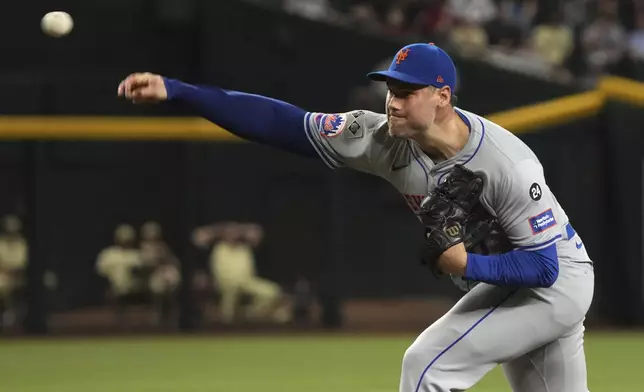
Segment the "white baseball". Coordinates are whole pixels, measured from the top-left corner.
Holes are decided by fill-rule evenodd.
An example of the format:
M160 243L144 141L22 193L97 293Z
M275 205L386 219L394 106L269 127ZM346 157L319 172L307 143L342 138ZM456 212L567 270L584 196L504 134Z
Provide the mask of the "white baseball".
M44 16L41 21L41 28L45 34L54 37L61 37L66 35L70 33L73 28L74 23L72 17L68 13L61 11L53 11L55 12L50 12L45 15Z

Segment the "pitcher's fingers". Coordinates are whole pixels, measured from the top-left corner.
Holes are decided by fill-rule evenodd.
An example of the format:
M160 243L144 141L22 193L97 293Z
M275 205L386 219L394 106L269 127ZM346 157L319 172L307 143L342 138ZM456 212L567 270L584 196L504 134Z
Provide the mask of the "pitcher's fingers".
M148 75L142 74L132 74L125 79L125 89L126 93L131 92L136 89L147 86L149 79Z
M147 88L143 87L144 88L138 88L132 91L131 95L134 100L140 101L144 100L149 97L150 93Z
M130 76L128 79L130 79L130 83L132 86L139 87L143 87L148 85L151 79L150 74L146 73L138 73Z
M125 92L125 80L121 81L118 87L117 92L118 96L123 96Z

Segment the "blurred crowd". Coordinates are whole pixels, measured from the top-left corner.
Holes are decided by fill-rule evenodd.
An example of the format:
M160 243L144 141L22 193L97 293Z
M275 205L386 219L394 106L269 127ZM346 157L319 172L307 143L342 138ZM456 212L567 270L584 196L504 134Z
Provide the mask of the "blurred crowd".
M191 277L182 276L181 261L166 242L161 225L154 221L147 221L137 231L132 224L122 223L114 229L112 243L97 251L94 267L95 274L105 282L99 305L109 312L116 327L128 329L134 325L176 328L179 316L179 287L184 283L192 290L195 303L205 317L205 323L235 324L240 323L286 323L292 320L296 307L292 307L292 296L276 283L259 276L256 266L256 249L265 237L262 227L256 223L221 222L195 229L192 234L192 245L208 254L206 261L199 264ZM29 260L27 238L23 235L21 219L14 215L7 215L0 220L0 329L19 327L27 311L26 290L26 270ZM54 273L47 270L44 282L46 289L55 290L57 285Z
M142 225L138 242L135 228L128 224L121 224L114 231L114 243L99 252L96 263L96 272L109 282L109 289L106 296L115 311L119 325L124 325L127 307L135 302L146 302L154 307L156 311L157 323L161 324L172 323L176 318L176 293L180 280L180 268L179 261L170 248L163 239L161 226L153 220Z
M591 85L602 75L609 73L644 80L644 2L636 0L368 0L280 0L285 11L311 19L340 24L379 34L411 40L431 41L459 52L461 56L475 57L502 67L561 82L579 82Z
M0 330L3 325L12 325L23 316L26 311L24 297L25 279L25 275L28 259L28 245L22 231L22 222L16 215L6 215L0 221Z
M291 316L282 288L277 284L259 276L256 268L255 249L262 241L264 235L262 227L255 223L221 222L195 229L192 236L193 245L208 252L208 262L189 279L184 279L202 306L208 320L228 324L238 322L289 322ZM106 296L116 315L118 325L126 327L129 323L126 311L134 305L143 304L151 306L158 326L175 326L178 316L178 288L182 281L180 261L163 238L162 228L157 222L151 221L142 225L138 234L132 225L122 224L115 229L114 242L99 253L96 264L96 272L108 281L108 290Z

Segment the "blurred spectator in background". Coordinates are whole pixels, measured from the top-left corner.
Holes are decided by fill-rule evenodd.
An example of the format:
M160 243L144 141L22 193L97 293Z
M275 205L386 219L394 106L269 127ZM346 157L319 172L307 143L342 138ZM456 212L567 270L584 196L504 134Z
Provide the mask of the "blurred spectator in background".
M416 4L416 8L412 9L409 19L413 21L411 28L413 33L427 37L431 37L432 40L440 41L445 37L452 23L452 18L445 6L445 0L428 0L424 1L420 1Z
M589 12L591 7L595 2L595 0L561 0L561 6L564 23L575 30L585 24L589 17Z
M173 319L173 314L176 307L176 299L175 294L180 282L179 261L164 240L161 226L156 222L150 221L142 225L140 232L140 247L142 266L150 270L148 284L159 317L158 322L161 324L170 324Z
M587 68L587 77L591 83L604 73L610 72L617 66L624 56L626 48L626 34L624 29L618 20L617 9L605 5L600 7L597 17L584 29L582 37L583 52ZM602 4L610 4L607 2L599 2Z
M333 19L334 13L330 5L328 0L283 0L283 6L284 10L290 13L296 14L305 18L318 21L329 20Z
M456 19L454 24L449 33L449 42L451 46L459 52L459 54L465 57L475 57L482 56L487 49L488 43L488 36L486 30L479 24L466 19Z
M497 7L494 1L490 0L448 0L446 5L447 11L453 18L470 23L471 24L484 25L492 21L497 17L498 11Z
M531 40L530 38L532 48L552 70L553 74L558 74L564 78L572 77L565 68L566 61L572 52L574 43L573 29L563 23L562 14L557 10L551 12L545 23L539 25L533 30Z
M515 1L503 1L496 18L489 22L486 26L489 39L489 44L498 50L507 51L519 48L522 42L522 23L525 19L521 17L523 12L517 11L517 7Z
M1 223L0 244L0 326L10 326L16 323L24 311L22 307L21 293L25 283L25 270L27 266L28 258L28 246L26 241L21 232L22 228L22 224L19 218L14 215L8 215L3 218Z
M136 234L134 229L131 225L121 224L116 229L114 233L114 244L102 250L98 255L96 267L98 274L106 278L110 285L110 299L114 307L119 323L123 323L124 312L124 308L129 295L140 293L145 286L143 281L137 273L136 269L142 266L142 259L140 250L136 246Z
M383 30L387 34L391 36L403 36L408 34L408 30L409 26L406 20L406 15L403 3L399 2L397 3L393 3L387 11Z
M220 320L224 323L232 323L235 319L236 310L243 296L249 296L252 303L245 308L245 319L251 321L261 321L268 320L278 322L289 322L290 314L281 306L282 289L275 283L261 278L257 275L254 254L254 249L262 242L263 232L261 226L254 224L243 224L235 222L230 222L198 228L194 233L193 240L196 246L203 247L212 246L210 258L212 276L214 281L214 285L220 294Z
M378 19L378 15L375 9L371 3L367 1L358 1L350 7L349 14L349 22L353 27L368 31L376 31L380 28L380 23Z
M539 2L536 0L501 0L500 13L505 16L506 21L517 33L517 37L519 41L525 41L528 37L535 23L535 19L539 11Z
M639 80L644 80L644 8L637 11L635 19L635 26L628 39L628 54L633 66L633 77Z

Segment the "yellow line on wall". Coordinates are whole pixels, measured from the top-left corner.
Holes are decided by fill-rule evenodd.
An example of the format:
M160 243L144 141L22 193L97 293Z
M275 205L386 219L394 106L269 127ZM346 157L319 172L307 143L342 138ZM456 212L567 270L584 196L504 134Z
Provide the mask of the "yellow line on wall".
M599 112L604 103L605 95L599 91L593 91L585 93L577 94L537 104L519 108L487 116L488 119L501 125L514 133L521 133L573 121L577 119L591 116Z
M638 106L644 106L644 83L618 77L605 77L599 82L598 89L611 99L627 103Z
M582 118L594 115L600 111L607 100L614 100L644 107L644 83L618 77L603 77L599 82L596 89L591 91L551 100L546 102L518 108L486 116L491 120L498 123L514 133L520 133L541 130L551 126L561 125Z
M153 117L124 117L76 116L72 117L64 116L0 116L0 138L9 139L108 139L131 140L201 140L236 141L240 139L222 128L204 119L199 118Z

